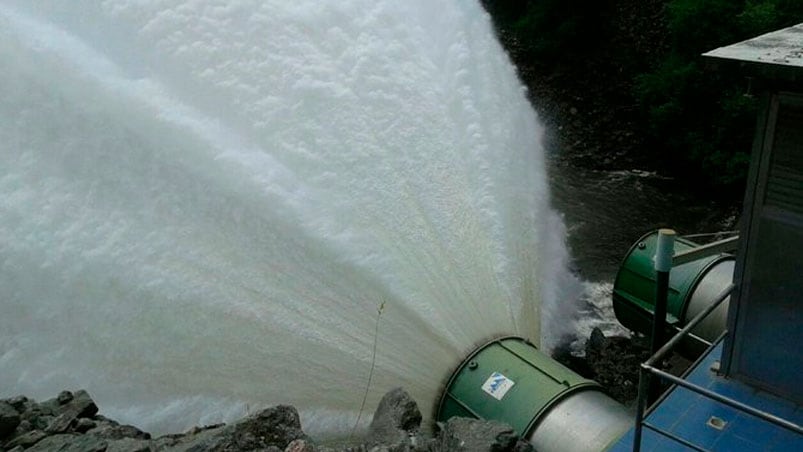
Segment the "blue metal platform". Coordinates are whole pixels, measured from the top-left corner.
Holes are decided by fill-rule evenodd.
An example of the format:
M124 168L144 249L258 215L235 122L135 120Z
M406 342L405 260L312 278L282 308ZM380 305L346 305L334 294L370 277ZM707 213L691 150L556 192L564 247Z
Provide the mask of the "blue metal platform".
M680 437L704 450L722 452L736 452L769 451L778 452L803 451L803 436L727 406L681 387L675 387L645 419L647 423ZM732 379L727 379L717 374L711 367L717 366L722 352L721 341L699 363L684 379L714 392L797 424L803 424L803 407ZM691 451L695 450L649 429L643 428L641 451L646 452L661 451ZM632 429L608 450L612 452L632 452L634 430Z

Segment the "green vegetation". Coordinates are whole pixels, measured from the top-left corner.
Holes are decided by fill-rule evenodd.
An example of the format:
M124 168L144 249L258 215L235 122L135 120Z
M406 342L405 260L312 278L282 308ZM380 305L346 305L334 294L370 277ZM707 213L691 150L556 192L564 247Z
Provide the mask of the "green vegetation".
M624 73L623 90L629 92L629 104L637 105L637 134L645 134L642 152L649 153L647 160L664 164L662 156L671 155L674 169L694 182L701 181L720 189L726 189L742 183L745 177L755 121L756 100L747 96L748 82L743 75L725 71L707 71L700 53L803 21L803 0L639 0L591 0L486 0L485 4L499 28L521 47L516 61L527 60L531 65L553 67L570 65L595 53L603 53L611 66ZM633 24L643 26L645 30L660 28L659 38L647 37L642 42L632 33L623 40L620 35ZM621 16L626 13L637 15L645 13L644 3L651 3L660 13L660 17L636 17L623 22ZM634 54L630 46L654 46L656 51ZM618 49L608 43L618 38ZM610 105L612 112L618 106Z
M658 149L682 157L678 163L684 168L692 167L711 177L714 184L728 187L740 182L745 178L755 121L756 101L746 95L748 83L743 76L732 72L704 71L700 53L796 23L803 18L803 2L797 0L673 0L667 3L667 24L671 38L669 51L654 69L635 76L634 95L646 115L649 136Z
M601 31L606 24L598 19L610 10L611 0L484 0L485 7L493 16L500 29L512 35L529 58L542 62L549 62L567 55L581 53L588 49L588 39Z

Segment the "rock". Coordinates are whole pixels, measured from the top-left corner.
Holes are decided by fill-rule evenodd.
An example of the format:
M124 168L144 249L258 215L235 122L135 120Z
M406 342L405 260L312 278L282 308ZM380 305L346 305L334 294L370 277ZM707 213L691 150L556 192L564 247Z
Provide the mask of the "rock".
M637 397L637 389L638 375L640 364L648 359L650 355L649 348L638 342L637 338L613 337L606 338L600 343L599 339L594 339L594 332L586 344L586 361L592 373L591 377L605 387L606 391L616 400L625 404L632 402Z
M14 433L14 437L28 432L34 429L34 428L30 421L26 420L22 420L18 426L17 427Z
M32 423L35 418L42 415L41 411L38 406L31 405L20 411L21 419L31 421Z
M62 391L57 397L57 402L61 405L63 405L73 400L74 396L73 395L70 391Z
M61 414L50 421L50 422L44 430L48 433L63 433L68 431L70 427L77 418L75 413L70 412L66 412Z
M26 449L32 446L37 443L43 439L47 436L43 431L39 430L33 430L16 437L6 444L5 447L9 448L13 448L17 446L21 446Z
M593 328L593 329L588 342L587 347L593 350L598 351L602 350L605 347L607 340L604 334L598 327Z
M86 391L81 390L74 394L64 390L56 399L47 401L43 404L46 410L51 411L57 414L55 418L48 421L44 429L47 433L64 433L70 431L71 427L77 424L78 419L88 418L93 416L97 413L98 409L94 402ZM42 416L34 421L33 425L40 426L47 416Z
M491 421L461 418L451 418L446 424L444 428L440 433L438 439L434 442L432 450L443 452L456 452L460 451L473 452L503 452L524 451L519 448L527 445L518 445L519 439L512 427L495 421Z
M97 423L93 420L88 418L81 418L76 420L76 424L74 427L74 431L81 433L85 433L90 430L97 427Z
M400 388L396 388L386 393L378 405L369 428L368 441L371 445L379 444L390 445L409 444L411 434L417 432L421 424L422 417L417 404L407 392Z
M3 401L14 407L19 413L25 410L29 400L27 397L21 395Z
M83 390L80 390L75 393L73 398L66 407L76 412L78 418L91 417L98 413L98 408L87 392Z
M6 402L0 402L0 438L4 438L14 432L21 421L20 413L10 404Z
M31 452L50 452L54 451L65 452L105 452L108 447L108 443L103 439L85 435L63 434L58 434L42 439L26 451Z
M191 429L184 433L184 435L195 435L203 431L212 429L216 429L220 427L224 427L226 425L223 423L217 423L219 424L214 424L202 426L195 426L191 428Z
M297 439L292 441L291 441L285 449L284 452L314 452L314 447L310 443L305 440L301 439Z
M293 406L281 405L266 409L233 425L235 436L253 436L259 439L257 447L275 446L280 448L285 447L294 440L299 439L308 440L306 434L302 431L298 412Z
M166 450L175 447L180 444L187 439L185 435L179 434L170 434L159 437L152 441L155 450Z
M117 440L127 438L141 440L147 440L151 439L151 434L144 432L133 426L129 425L125 425L105 424L88 431L86 434L106 439Z
M36 412L32 412L33 414L29 420L34 430L44 430L50 425L54 418L54 416L48 415L38 415L38 417Z
M116 426L121 424L114 420L98 414L92 417L93 420L99 423L108 425L112 425Z
M228 452L258 450L274 447L284 450L292 441L299 439L308 440L307 436L301 429L298 413L293 406L280 405L266 409L229 426L204 430L198 433L189 433L183 437L172 436L159 438L155 443L159 446L173 447L175 450L188 451Z
M28 410L32 415L37 414L37 415L52 416L56 417L64 413L70 413L77 418L92 417L97 413L98 409L94 402L86 391L80 390L74 393L70 393L67 391L60 393L58 397L46 401L39 404L33 404Z
M63 412L62 405L58 402L57 398L52 398L40 403L32 402L29 406L27 412L34 413L39 415L56 416Z
M156 449L152 446L151 441L143 440L138 440L130 438L124 438L124 439L108 442L108 446L105 452L150 452Z
M25 450L22 446L17 446L12 449L7 452L21 452Z

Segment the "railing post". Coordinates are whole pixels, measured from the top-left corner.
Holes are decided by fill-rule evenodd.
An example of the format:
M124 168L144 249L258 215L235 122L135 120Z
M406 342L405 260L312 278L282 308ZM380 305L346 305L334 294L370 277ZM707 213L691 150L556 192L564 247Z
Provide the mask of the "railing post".
M633 442L633 452L640 452L642 437L644 414L646 407L647 390L649 385L650 375L644 365L641 365L639 369L639 381L637 402Z
M653 323L651 342L651 355L656 354L664 344L664 338L666 327L666 320L668 299L669 279L674 251L674 241L676 234L673 229L660 229L658 235L654 265L656 280L656 296L654 308ZM650 404L656 400L660 394L660 380L656 378L649 378L649 386L648 399Z

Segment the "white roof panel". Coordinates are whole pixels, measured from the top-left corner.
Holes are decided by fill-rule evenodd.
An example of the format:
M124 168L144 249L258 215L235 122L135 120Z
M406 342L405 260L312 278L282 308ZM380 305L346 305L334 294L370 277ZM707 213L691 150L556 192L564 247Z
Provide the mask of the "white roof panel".
M749 62L771 64L796 67L803 67L803 23L797 25L765 34L745 41L713 50L704 54L704 56Z

